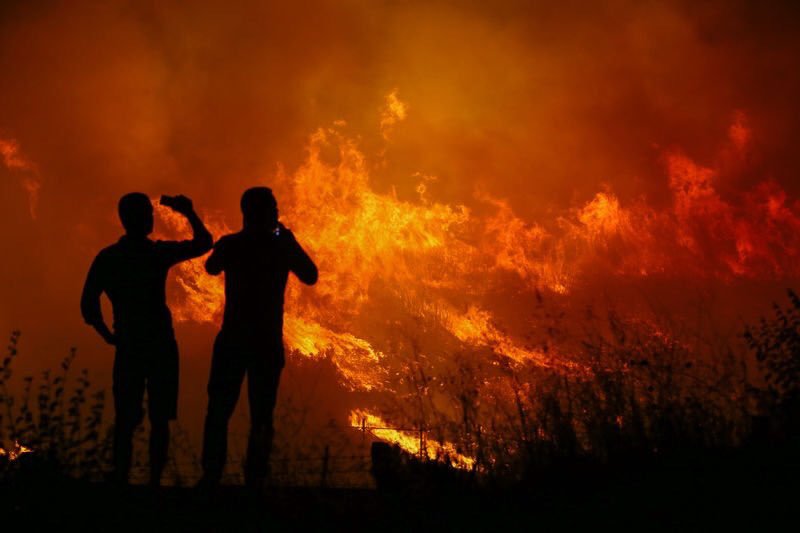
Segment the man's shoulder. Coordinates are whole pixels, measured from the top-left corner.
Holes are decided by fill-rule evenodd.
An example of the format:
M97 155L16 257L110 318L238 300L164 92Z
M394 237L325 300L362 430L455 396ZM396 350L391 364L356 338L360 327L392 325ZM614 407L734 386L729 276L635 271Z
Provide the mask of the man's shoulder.
M118 241L103 248L97 253L93 262L93 268L101 271L105 271L109 269L115 269L119 263L125 261L126 253L125 249L126 247L124 242Z
M106 260L114 257L120 254L123 250L124 244L118 241L101 249L97 254L96 259L100 261Z
M160 245L163 241L155 241L151 240L132 242L124 237L118 241L102 249L96 256L96 260L101 262L114 261L126 261L133 256L139 257L148 255L159 251Z
M219 238L216 242L214 246L216 248L220 248L228 246L235 244L241 241L242 237L242 232L235 232L223 236Z
M169 240L153 240L152 243L153 249L157 251L168 249L179 243L181 241Z

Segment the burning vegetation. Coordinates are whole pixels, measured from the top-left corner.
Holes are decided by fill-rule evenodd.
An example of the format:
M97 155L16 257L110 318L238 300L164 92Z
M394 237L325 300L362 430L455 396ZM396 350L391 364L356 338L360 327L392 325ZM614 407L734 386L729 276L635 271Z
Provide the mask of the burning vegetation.
M506 200L478 190L474 195L481 208L437 201L427 188L437 178L418 173L417 197L401 199L394 190L376 192L370 174L381 171L383 151L370 159L342 120L309 136L306 160L291 174L281 170L274 178L287 191L280 201L282 222L295 230L321 267L320 284L313 290L289 283L284 334L291 357L330 362L335 370L337 394L348 398L345 423L420 458L433 458L458 468L486 474L517 475L539 462L586 454L607 459L629 452L664 452L676 440L706 446L736 445L746 437L753 403L744 351L730 337L710 351L680 329L685 326L663 315L615 301L597 315L591 299L599 283L638 283L651 279L675 285L687 280L768 281L796 278L800 208L774 181L766 180L734 198L724 199L716 189L731 161L744 162L753 136L744 113L736 111L714 164L704 166L677 150L666 150L661 161L671 198L658 209L641 199L624 204L608 185L583 204L536 223L521 219ZM176 322L219 325L225 297L221 278L206 275L201 257L175 267L170 305ZM386 143L411 110L395 90L387 95L380 121L380 133ZM184 220L155 202L161 237L182 238L189 234ZM36 166L22 158L16 142L2 141L4 162L9 169L36 175ZM219 211L207 210L203 215L216 238L237 226ZM3 454L13 461L30 449L17 444ZM524 307L506 305L508 298L529 302ZM48 386L63 394L63 377ZM586 302L588 313L576 319L576 308ZM16 422L27 420L28 433L33 432L30 411Z
M289 284L285 333L287 346L295 358L328 358L336 368L343 393L356 393L362 400L347 416L352 424L415 455L438 457L464 468L506 468L522 449L543 446L536 454L589 452L606 456L622 452L615 447L650 442L652 450L665 450L670 431L697 442L724 444L738 443L746 431L747 358L732 339L724 339L728 351L710 352L685 335L673 318L615 303L600 315L575 319L575 301L588 301L580 294L595 291L599 279L634 284L651 279L678 285L686 280L769 281L796 277L800 209L775 182L765 181L734 199L724 200L716 189L726 165L703 166L677 150L663 153L663 171L672 198L660 209L640 200L624 206L609 187L583 204L542 222L524 222L504 200L480 192L481 214L465 206L437 202L425 189L433 177L422 175L416 199L399 199L395 192L375 192L369 174L379 167L365 155L343 121L310 135L306 160L292 175L281 173L273 179L289 185L280 202L282 220L299 235L321 267L320 283L313 291ZM223 303L222 280L204 274L202 258L177 267L173 309L176 320L218 324ZM752 135L742 112L736 112L720 151L720 161L745 158ZM388 95L380 128L399 127L408 110L395 91ZM164 209L157 211L171 238L187 234L179 219ZM232 224L211 210L205 214L216 237L230 231ZM502 304L511 293L531 303L523 314ZM395 429L412 425L412 434Z

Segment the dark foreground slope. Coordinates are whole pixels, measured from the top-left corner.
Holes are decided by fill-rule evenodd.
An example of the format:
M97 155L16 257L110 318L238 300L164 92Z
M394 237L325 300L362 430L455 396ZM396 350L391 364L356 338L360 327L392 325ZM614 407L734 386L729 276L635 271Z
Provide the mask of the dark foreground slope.
M240 487L225 487L213 502L189 488L163 488L156 491L143 487L114 488L108 485L34 476L19 476L0 487L0 508L3 524L15 524L15 530L152 531L262 531L267 530L382 531L567 530L576 528L644 531L676 529L762 528L781 523L797 525L796 505L800 494L800 459L792 453L766 453L762 449L758 454L675 459L656 464L610 469L571 467L542 472L537 483L503 489L466 489L452 484L433 486L418 485L389 491L346 489L274 488L255 498Z

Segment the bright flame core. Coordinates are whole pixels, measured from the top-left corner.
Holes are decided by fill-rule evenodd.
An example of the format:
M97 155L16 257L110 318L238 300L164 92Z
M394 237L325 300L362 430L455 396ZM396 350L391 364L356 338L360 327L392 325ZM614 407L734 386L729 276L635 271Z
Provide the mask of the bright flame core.
M800 210L774 182L765 182L742 196L740 204L723 198L715 189L723 171L698 164L679 152L668 152L663 159L673 202L662 210L651 207L642 199L625 206L609 188L546 223L526 222L517 215L507 201L476 191L476 198L488 207L488 215L478 216L465 206L442 203L429 198L425 183L435 178L421 174L418 201L400 199L393 193L377 193L371 185L370 166L357 141L345 133L346 125L340 122L332 127L319 129L310 136L306 161L292 174L280 173L275 180L290 184L290 196L279 198L283 222L292 229L320 267L320 282L310 290L291 282L288 288L285 339L291 352L307 357L330 356L350 389L378 391L391 388L392 360L387 355L386 335L375 329L375 315L389 310L370 306L389 305L421 324L420 331L442 331L453 344L488 351L517 365L530 364L572 370L578 369L558 347L534 348L504 323L506 319L492 308L491 295L510 278L520 291L532 295L544 290L557 295L568 295L588 277L599 272L622 277L662 276L666 277L775 279L800 274ZM223 302L223 280L204 273L202 258L178 266L176 277L181 294L172 304L176 320L219 323ZM735 154L747 150L752 136L743 113L736 113L724 149ZM392 91L388 96L379 127L384 132L404 119L408 109ZM173 234L186 235L189 229L180 217L160 207L156 212ZM231 230L219 214L203 213L216 238Z
M438 459L447 459L452 465L462 469L470 469L475 465L475 460L458 452L454 444L447 442L442 443L432 439L420 438L419 432L392 429L384 419L366 410L356 410L350 413L350 422L353 427L362 428L380 440L396 445L409 454L426 458L433 456Z
M14 447L6 451L4 448L0 447L0 457L8 457L9 461L13 462L19 459L22 455L34 452L33 450L23 445L15 440Z

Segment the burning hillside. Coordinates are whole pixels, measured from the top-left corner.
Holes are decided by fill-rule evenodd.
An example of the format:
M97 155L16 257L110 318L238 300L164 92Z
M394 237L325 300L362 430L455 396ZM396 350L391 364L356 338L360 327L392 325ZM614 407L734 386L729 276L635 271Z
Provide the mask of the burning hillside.
M800 205L771 180L725 200L717 190L729 160L745 161L751 134L744 114L736 111L726 137L721 140L719 160L704 166L675 149L663 153L663 178L672 196L663 208L652 207L642 198L625 206L608 186L585 203L536 222L521 220L506 201L476 190L476 201L485 205L480 215L467 206L440 202L427 193L426 184L437 178L420 173L417 199L400 199L395 192L376 193L370 175L382 166L363 152L343 121L310 135L305 162L292 174L281 173L266 181L286 184L290 194L279 198L282 221L294 230L320 266L320 282L314 289L289 284L285 333L287 347L296 357L331 357L344 387L352 391L395 392L407 385L408 359L397 354L411 349L426 360L432 377L449 355L471 351L485 354L491 364L546 367L570 374L591 372L565 344L532 342L528 330L542 326L513 316L498 299L512 292L531 302L544 298L567 303L575 292L593 291L599 280L657 278L679 286L683 280L776 280L799 277L796 256L800 247ZM202 258L179 266L175 277L179 288L172 304L176 320L219 324L223 302L222 279L205 275ZM387 108L403 110L390 120L384 114L380 127L400 127L407 109L395 90L387 96ZM157 213L170 229L164 235L183 237L187 231L178 216L161 207ZM216 238L238 226L210 211L205 214Z
M509 285L533 298L540 291L566 298L598 275L634 278L652 276L675 280L704 278L774 280L799 277L800 203L791 200L775 181L765 181L727 201L716 191L715 184L726 177L720 168L701 165L675 150L664 154L664 177L673 195L667 208L655 209L642 200L623 206L611 189L599 192L587 202L542 221L526 222L516 215L506 201L477 191L477 200L487 205L488 215L475 215L467 206L439 203L425 194L425 182L437 179L426 175L419 184L420 198L400 201L396 195L375 192L370 183L370 162L354 140L345 134L346 124L333 127L320 129L310 136L307 161L292 175L279 174L271 180L289 184L291 195L280 199L282 220L295 230L323 268L319 286L311 290L290 284L286 333L289 347L310 358L331 349L353 386L370 388L380 382L381 339L364 326L371 298L390 299L427 327L445 329L456 341L475 346L493 346L497 352L519 363L567 364L569 354L543 354L528 348L490 307L491 294L507 290ZM201 259L179 266L176 278L181 290L172 305L178 321L219 323L223 302L222 280L205 274ZM722 151L745 152L750 132L742 126L743 114L737 113ZM158 213L176 237L188 234L179 217L162 208ZM238 226L209 211L208 223L217 237ZM394 91L387 100L397 102Z

